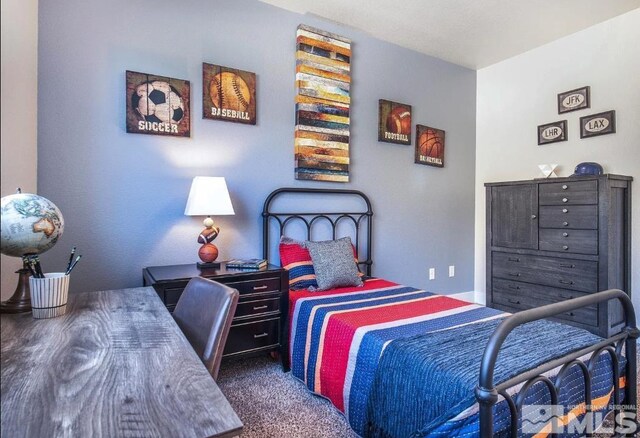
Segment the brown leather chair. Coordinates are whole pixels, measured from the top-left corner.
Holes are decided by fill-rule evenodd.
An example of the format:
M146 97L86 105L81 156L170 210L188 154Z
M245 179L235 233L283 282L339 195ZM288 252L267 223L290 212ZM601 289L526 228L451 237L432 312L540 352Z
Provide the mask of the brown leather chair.
M200 277L195 277L190 280L180 297L173 313L174 319L215 380L219 370L223 352L239 297L238 291L217 282Z

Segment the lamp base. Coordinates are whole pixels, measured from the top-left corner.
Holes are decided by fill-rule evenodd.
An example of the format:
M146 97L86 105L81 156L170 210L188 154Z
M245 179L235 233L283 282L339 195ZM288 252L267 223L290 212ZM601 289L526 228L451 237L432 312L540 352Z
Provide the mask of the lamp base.
M8 300L0 303L0 313L4 314L17 313L23 313L30 312L32 309L31 305L29 284L30 270L23 268L15 272L19 274L18 284L14 293Z
M197 262L197 267L200 269L218 269L222 266L220 262Z

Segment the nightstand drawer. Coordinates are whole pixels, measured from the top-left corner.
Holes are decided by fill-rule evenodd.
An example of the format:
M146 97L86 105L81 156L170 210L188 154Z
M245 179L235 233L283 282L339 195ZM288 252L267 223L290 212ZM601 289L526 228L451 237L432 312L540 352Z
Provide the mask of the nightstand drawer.
M235 317L238 318L253 316L273 312L278 312L280 309L280 298L270 298L270 299L246 301L244 302L239 302L235 313Z
M280 317L256 322L236 324L232 325L229 334L224 351L225 356L271 348L279 345L280 321Z
M262 294L272 292L279 292L281 286L280 277L273 277L271 278L263 278L237 282L231 281L225 281L221 279L216 279L216 281L220 281L230 287L238 290L241 296L251 294Z

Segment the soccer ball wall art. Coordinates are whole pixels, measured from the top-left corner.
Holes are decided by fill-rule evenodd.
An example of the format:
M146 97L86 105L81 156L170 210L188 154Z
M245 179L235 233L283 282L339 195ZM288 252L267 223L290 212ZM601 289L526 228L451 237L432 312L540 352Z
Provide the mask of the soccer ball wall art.
M126 71L126 129L128 133L136 133L185 137L190 137L190 85L189 81L142 73Z

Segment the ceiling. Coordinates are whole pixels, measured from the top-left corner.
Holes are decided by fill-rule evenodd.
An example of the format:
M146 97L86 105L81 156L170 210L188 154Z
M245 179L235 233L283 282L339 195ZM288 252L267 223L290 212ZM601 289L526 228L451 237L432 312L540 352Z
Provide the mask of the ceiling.
M479 69L524 52L639 7L640 0L390 0L260 0L267 3L302 14L309 13L363 31L377 38L470 68Z

